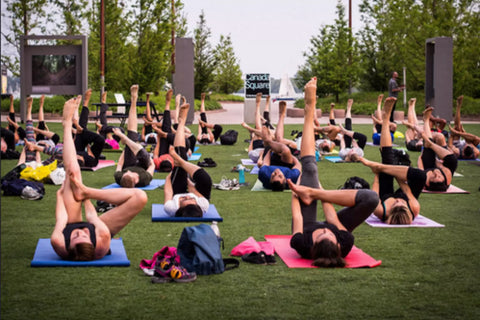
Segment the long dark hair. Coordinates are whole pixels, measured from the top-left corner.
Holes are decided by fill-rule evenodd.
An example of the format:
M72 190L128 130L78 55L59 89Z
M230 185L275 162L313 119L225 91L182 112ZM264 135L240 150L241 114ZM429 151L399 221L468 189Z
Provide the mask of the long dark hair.
M313 266L334 268L335 267L344 267L346 264L345 260L341 256L341 251L338 245L329 240L325 239L317 243L314 243L311 249L311 256L314 260L312 264Z

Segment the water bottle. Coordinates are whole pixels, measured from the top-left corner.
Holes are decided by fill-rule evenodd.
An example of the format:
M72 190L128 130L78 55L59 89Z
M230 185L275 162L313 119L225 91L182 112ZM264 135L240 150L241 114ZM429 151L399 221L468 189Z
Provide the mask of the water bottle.
M218 222L216 221L212 221L211 227L214 232L216 235L216 236L220 238L220 231L218 226Z
M239 177L238 182L239 180L239 184L245 184L245 171L243 166L241 165L239 166L238 167Z

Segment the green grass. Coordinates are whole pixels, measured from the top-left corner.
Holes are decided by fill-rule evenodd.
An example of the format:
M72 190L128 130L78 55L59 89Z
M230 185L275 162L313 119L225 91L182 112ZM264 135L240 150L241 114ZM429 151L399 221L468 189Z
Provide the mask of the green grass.
M241 263L239 268L219 275L200 276L197 281L187 284L152 284L138 267L140 259L149 258L164 246L176 246L183 228L191 223L151 223L151 205L163 202L163 190L148 191L149 202L136 218L117 235L123 238L131 266L127 268L33 268L29 266L38 238L48 238L53 230L56 186L46 184L46 195L41 201L29 201L14 197L1 197L1 319L303 319L325 318L336 319L478 319L480 315L480 279L478 275L480 232L480 167L461 160L457 171L464 177L454 177L453 184L472 193L443 195L421 194L421 214L443 224L446 228L403 228L391 229L373 228L363 224L354 231L356 245L374 258L382 260L381 266L371 269L289 269L279 258L276 266L263 266ZM251 192L249 187L236 191L212 190L212 200L225 221L218 225L226 244L223 254L226 258L232 248L250 236L261 242L265 234L289 234L291 223L290 193ZM238 175L229 171L248 155L245 151L247 134L239 125L223 127L239 131L238 142L233 146L200 146L201 158L210 157L217 161L218 167L207 169L215 184L224 176L233 178ZM372 172L360 164L334 164L324 160L318 163L320 181L326 189L337 189L350 176L358 175L372 182ZM114 167L83 173L84 184L100 188L112 182ZM366 158L380 160L378 148L365 146ZM355 129L371 137L371 125L354 125ZM15 161L3 160L2 175L15 166ZM480 125L464 125L467 131L480 135ZM284 132L301 129L301 125L287 125ZM246 174L246 179L252 186L257 176ZM119 154L104 152L108 159L117 159ZM49 124L50 129L60 132L60 124ZM155 178L165 178L166 174L155 173ZM411 153L412 159L419 154Z

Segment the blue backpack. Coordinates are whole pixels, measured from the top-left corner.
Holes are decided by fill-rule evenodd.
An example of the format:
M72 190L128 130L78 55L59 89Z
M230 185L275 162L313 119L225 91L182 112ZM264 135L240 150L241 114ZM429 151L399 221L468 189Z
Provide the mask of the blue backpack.
M237 267L239 263L237 259L223 259L220 249L221 244L223 240L217 236L209 225L205 224L200 224L195 226L185 227L182 232L177 248L177 253L180 257L180 264L190 272L194 272L199 275L218 274L230 269ZM225 267L226 264L232 264L232 267Z

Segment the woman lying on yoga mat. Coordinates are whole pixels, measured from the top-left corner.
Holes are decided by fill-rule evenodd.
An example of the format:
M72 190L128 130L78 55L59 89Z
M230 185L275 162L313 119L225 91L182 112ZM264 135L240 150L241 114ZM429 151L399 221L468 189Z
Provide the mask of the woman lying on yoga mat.
M192 163L188 162L184 128L189 108L189 104L185 103L179 108L178 126L174 142L174 146L170 146L170 154L174 160L174 167L167 177L164 188L164 201L165 199L164 209L167 214L171 216L182 217L202 217L204 213L208 210L212 184L212 180L205 170Z
M64 106L63 116L64 140L63 155L66 173L65 180L61 188L57 191L56 216L56 222L54 230L51 236L51 244L57 254L64 259L73 260L88 260L101 259L109 252L111 237L116 234L130 222L143 208L148 200L145 192L139 189L94 189L83 185L74 142L72 136L72 120L78 102L81 97L69 99ZM114 208L99 216L90 200L91 199L101 200L113 204ZM85 208L86 223L82 217L82 203Z
M417 200L423 189L428 176L426 172L420 169L402 165L395 165L395 155L392 146L392 140L389 131L390 114L394 104L394 97L390 97L386 99L384 106L382 130L380 140L382 163L375 162L362 158L359 159L364 165L370 167L375 175L374 182L371 189L379 194L380 200L373 213L383 221L389 224L411 224L420 211L420 204ZM394 191L394 177L400 186L399 190Z
M223 129L221 125L208 123L205 111L205 93L201 93L201 98L200 115L198 127L198 132L197 139L199 143L204 144L210 144L215 143L221 134Z
M299 185L295 184L288 180L292 192L292 227L293 235L291 239L290 246L294 249L304 258L314 260L313 265L320 267L345 267L345 258L353 246L354 238L351 232L369 216L378 203L378 197L376 193L368 189L352 190L326 190L321 187L318 178L318 173L315 155L315 143L313 123L316 101L316 78L312 78L305 86L305 114L301 147L302 174L299 180ZM321 200L326 221L322 222L317 221L317 200ZM345 207L337 213L333 204L337 204Z
M364 153L363 149L365 146L367 141L367 137L363 134L358 132L353 131L352 126L352 121L351 110L353 103L353 99L348 99L347 106L345 118L345 127L339 125L341 132L343 136L340 140L340 147L339 156L346 162L355 162L354 159L358 159L358 157L363 157ZM335 121L333 118L333 124Z

